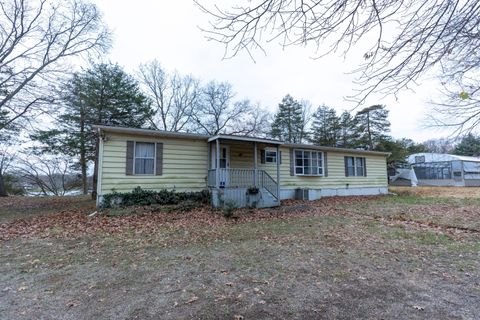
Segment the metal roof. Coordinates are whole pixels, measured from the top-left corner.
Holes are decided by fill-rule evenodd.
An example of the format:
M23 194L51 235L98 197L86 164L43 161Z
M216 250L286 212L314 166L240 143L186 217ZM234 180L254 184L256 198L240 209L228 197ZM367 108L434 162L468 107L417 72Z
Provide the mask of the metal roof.
M480 157L463 156L450 154L432 153L417 153L409 156L408 155L407 161L412 164L413 164L417 163L415 158L418 157L424 157L424 161L421 161L426 163L433 162L456 161L456 160L472 162L480 162Z

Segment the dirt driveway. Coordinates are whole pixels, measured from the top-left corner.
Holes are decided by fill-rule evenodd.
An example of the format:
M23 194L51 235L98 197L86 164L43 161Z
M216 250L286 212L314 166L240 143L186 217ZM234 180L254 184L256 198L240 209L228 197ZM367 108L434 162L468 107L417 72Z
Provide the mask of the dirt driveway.
M4 240L0 242L0 318L7 319L346 319L480 319L480 199L473 197L425 192L411 193L405 191L396 196L374 197L331 198L312 202L288 201L282 208L239 212L236 219L226 219L219 213L202 208L188 212L157 212L144 207L124 216L86 218L79 204L73 212L53 213L0 224L0 235ZM85 212L91 210L90 204L85 204Z

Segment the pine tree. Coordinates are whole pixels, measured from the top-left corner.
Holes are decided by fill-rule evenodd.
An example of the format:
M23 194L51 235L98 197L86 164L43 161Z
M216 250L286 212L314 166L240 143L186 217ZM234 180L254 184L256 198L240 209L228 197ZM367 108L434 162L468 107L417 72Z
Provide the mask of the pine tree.
M336 114L336 110L323 105L318 107L316 111L313 115L313 120L311 136L312 135L311 141L313 144L325 146L330 146L334 147L338 145L341 134L341 130L340 121Z
M458 155L471 156L476 156L476 157L480 156L480 137L474 135L470 133L462 138L460 142L455 148L454 153Z
M301 143L303 138L305 137L305 128L304 109L302 105L290 95L286 95L280 104L271 127L271 136L289 143Z
M94 160L95 165L94 176L94 196L95 196L98 150L99 138L93 130L92 125L109 125L131 127L144 127L148 126L152 113L148 99L142 94L135 79L126 73L120 66L111 64L98 64L83 72L75 74L66 85L66 91L63 98L64 107L56 122L56 128L45 131L39 131L32 135L32 139L41 142L40 152L56 153L78 157L78 166L82 175L83 191L86 195L88 191L87 176L88 164Z
M359 144L366 147L369 150L374 150L376 145L383 139L387 137L386 133L390 131L390 123L388 120L388 111L384 105L373 105L358 112L355 117L356 124L359 135Z
M359 134L356 127L356 121L351 115L348 111L344 111L339 118L339 137L337 146L345 148L353 148L357 147Z

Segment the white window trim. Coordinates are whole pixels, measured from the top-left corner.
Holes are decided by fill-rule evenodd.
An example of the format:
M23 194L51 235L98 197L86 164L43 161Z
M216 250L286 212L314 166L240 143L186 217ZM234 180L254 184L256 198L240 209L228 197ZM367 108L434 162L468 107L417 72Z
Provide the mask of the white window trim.
M353 158L354 160L354 166L353 164L354 171L354 175L349 175L346 177L365 177L365 172L366 162L365 157L347 156L349 158ZM357 172L357 159L359 158L363 159L363 164L362 169L363 167L363 173L362 175L358 175ZM348 164L347 166L347 171L348 169Z
M324 160L324 152L322 151L306 149L294 149L293 151L294 171L295 176L311 176L322 177L325 175ZM317 163L317 174L311 174L313 173L307 174L303 173L301 174L297 173L296 170L298 168L306 168L303 166L297 166L296 163L296 151L300 151L305 152L305 151L310 152L314 152L318 154L321 154L322 166L321 165L322 170L322 174L318 174L318 169L320 166L319 167Z
M156 175L156 169L157 147L155 142L147 141L134 141L134 145L133 162L133 175L144 176L152 176ZM149 143L154 145L154 152L153 163L154 161L153 169L153 173L144 173L146 174L140 173L136 173L136 159L137 161L136 152L136 144L138 143ZM152 158L147 158L139 157L139 159L150 159Z
M277 154L277 150L272 148L265 148L264 151L265 151L264 160L265 164L276 164L277 162L278 155ZM271 152L275 153L275 156L273 157L273 161L267 161L267 152Z

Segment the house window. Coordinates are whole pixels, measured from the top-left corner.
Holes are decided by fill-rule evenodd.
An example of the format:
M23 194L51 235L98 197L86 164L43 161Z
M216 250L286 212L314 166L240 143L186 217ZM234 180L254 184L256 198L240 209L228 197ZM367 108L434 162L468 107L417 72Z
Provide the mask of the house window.
M155 143L136 142L135 145L135 153L134 162L135 174L144 175L154 175L155 153Z
M276 163L277 161L277 152L275 151L266 149L265 152L265 163Z
M346 176L366 176L365 163L365 158L363 157L345 157L345 170Z
M295 150L295 174L298 175L323 176L323 154L322 152L303 150Z

